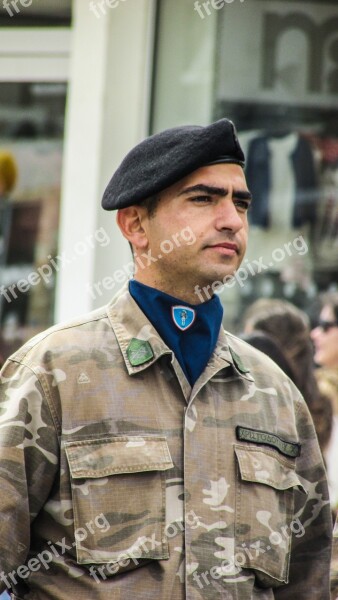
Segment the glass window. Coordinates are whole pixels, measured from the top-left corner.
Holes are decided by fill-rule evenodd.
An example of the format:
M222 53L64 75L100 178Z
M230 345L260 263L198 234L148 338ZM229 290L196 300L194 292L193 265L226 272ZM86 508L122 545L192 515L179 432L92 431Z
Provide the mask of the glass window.
M0 9L0 27L32 27L36 26L45 27L69 26L71 22L71 12L72 4L71 0L3 0Z
M64 116L67 85L62 83L0 83L0 326L0 356L4 358L29 337L52 323L55 282L58 264L57 250Z
M309 311L319 291L338 285L338 10L336 0L297 1L293 0L226 0L217 2L162 0L159 5L159 30L153 106L153 131L185 122L204 123L227 116L235 122L247 160L246 176L254 197L250 218L251 225L247 253L234 285L224 289L220 296L226 300L226 326L235 328L246 306L259 297L284 298ZM177 26L186 33L179 37L171 54L162 50L176 35ZM208 53L198 52L203 45L209 49ZM200 36L193 36L198 29ZM202 76L198 85L198 73Z

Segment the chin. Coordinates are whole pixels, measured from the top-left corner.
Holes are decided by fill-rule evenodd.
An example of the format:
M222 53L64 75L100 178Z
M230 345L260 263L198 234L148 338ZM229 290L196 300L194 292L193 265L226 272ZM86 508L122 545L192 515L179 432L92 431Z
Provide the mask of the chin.
M319 354L314 356L314 360L316 364L322 367L324 367L326 366L325 355L323 358L323 356Z

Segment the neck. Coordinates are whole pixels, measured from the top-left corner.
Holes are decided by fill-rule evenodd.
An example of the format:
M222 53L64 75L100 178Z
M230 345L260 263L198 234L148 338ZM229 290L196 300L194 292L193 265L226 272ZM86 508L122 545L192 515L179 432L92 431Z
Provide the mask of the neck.
M133 278L138 282L163 292L191 305L198 305L210 300L213 295L212 291L207 297L204 293L203 295L202 289L198 284L187 287L183 286L177 281L164 281L163 278L158 277L143 277L137 272Z

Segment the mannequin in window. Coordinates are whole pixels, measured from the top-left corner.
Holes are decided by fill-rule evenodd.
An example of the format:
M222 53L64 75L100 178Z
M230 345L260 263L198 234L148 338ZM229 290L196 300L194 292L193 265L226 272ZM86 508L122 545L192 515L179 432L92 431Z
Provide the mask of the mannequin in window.
M279 248L283 249L285 244L291 242L300 235L308 241L312 236L319 200L319 190L314 153L311 145L307 139L297 131L287 128L276 122L276 127L259 133L249 144L246 176L255 201L250 212L251 232L249 247L250 256L258 259L262 257L263 262L270 267L269 272L277 276L284 282L284 272L288 273L287 279L297 285L299 266L303 272L310 273L312 266L310 252L305 253L300 257L286 252L283 260L277 261L273 259L275 249Z

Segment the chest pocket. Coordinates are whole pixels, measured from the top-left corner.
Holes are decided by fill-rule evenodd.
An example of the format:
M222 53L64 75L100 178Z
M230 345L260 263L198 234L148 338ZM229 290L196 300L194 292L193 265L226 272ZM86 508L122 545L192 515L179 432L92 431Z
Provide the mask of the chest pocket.
M275 587L288 581L291 540L294 533L301 534L300 521L294 521L294 492L297 487L303 490L302 485L295 471L295 460L284 457L276 451L255 446L236 444L235 449L239 475L236 492L235 556L234 560L237 567L252 569L256 571L256 577L260 585L264 587Z
M165 485L164 472L173 467L167 442L165 437L151 436L118 436L106 438L65 442L64 446L70 471L75 532L75 543L78 563L111 563L111 574L139 566L144 560L169 558L168 548L164 532L166 519L165 502Z

